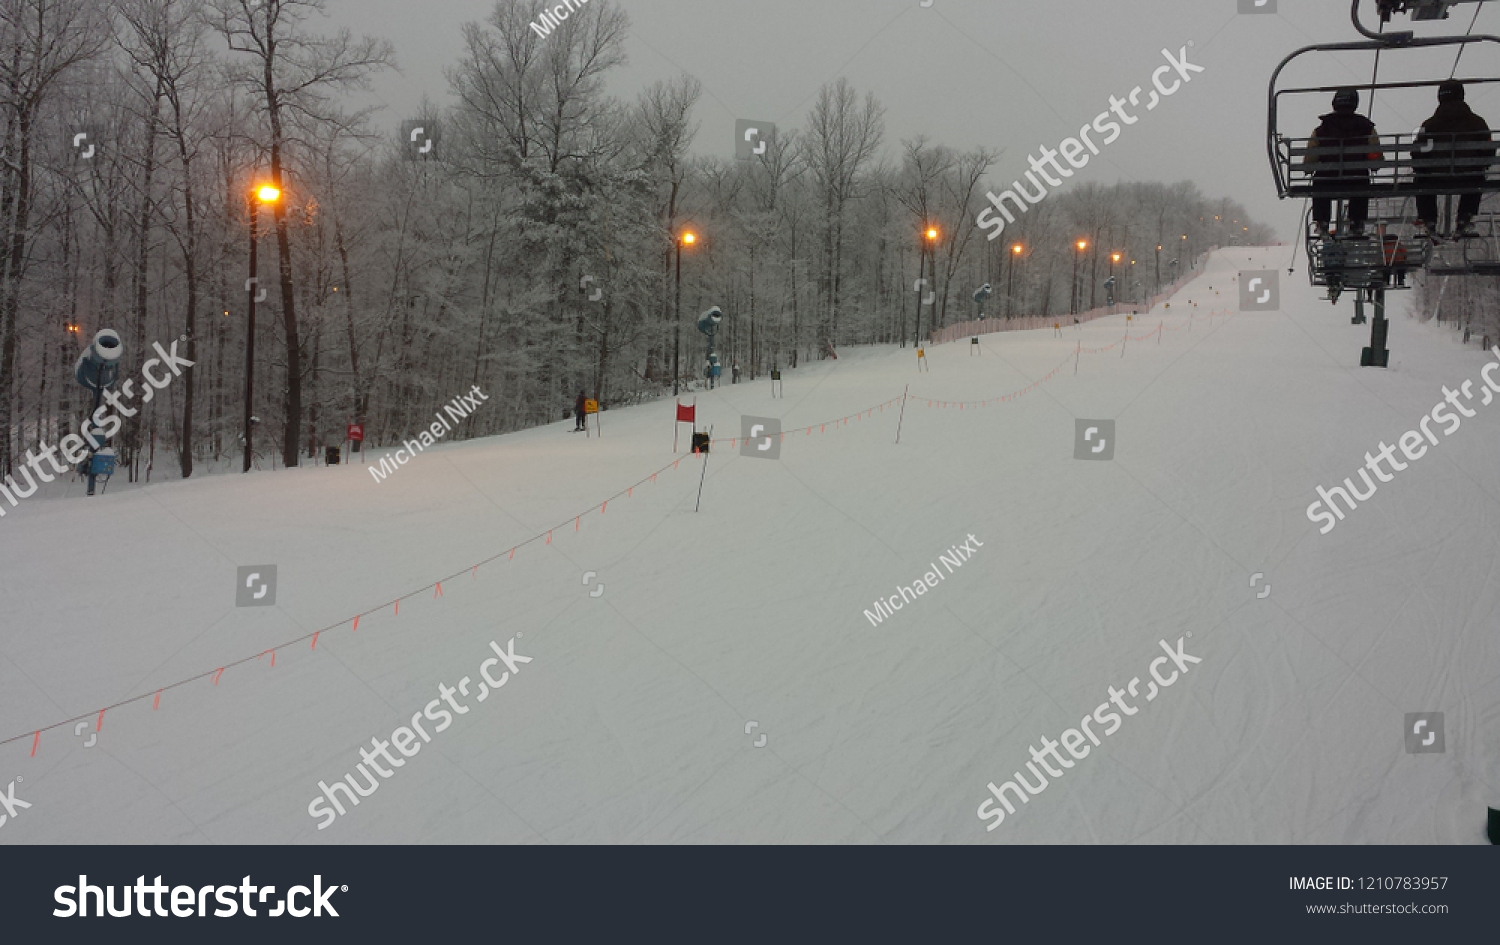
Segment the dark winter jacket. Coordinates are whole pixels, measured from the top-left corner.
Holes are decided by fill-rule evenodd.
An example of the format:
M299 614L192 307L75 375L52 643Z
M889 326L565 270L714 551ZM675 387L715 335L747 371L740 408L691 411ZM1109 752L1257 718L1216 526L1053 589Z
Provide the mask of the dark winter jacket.
M575 409L574 414L575 418L583 418L586 405L586 398L584 394L580 393L575 402Z
M1460 101L1449 101L1440 104L1432 116L1423 124L1414 141L1415 173L1421 175L1466 176L1484 176L1487 165L1453 165L1454 160L1492 159L1496 153L1487 122L1471 110L1467 103Z
M1320 116L1320 125L1314 131L1309 143L1309 148L1342 148L1337 152L1307 154L1304 164L1320 166L1313 173L1314 179L1368 178L1369 170L1365 168L1351 168L1343 166L1344 162L1376 161L1382 158L1375 126L1369 119L1355 112L1336 111Z

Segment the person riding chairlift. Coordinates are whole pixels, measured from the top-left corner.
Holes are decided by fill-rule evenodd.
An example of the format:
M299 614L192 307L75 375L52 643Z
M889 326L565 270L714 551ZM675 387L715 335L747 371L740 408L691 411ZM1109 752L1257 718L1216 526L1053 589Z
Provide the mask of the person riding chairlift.
M1347 87L1338 90L1333 97L1333 111L1320 117L1320 122L1309 141L1309 148L1315 150L1304 157L1304 165L1316 165L1317 169L1312 172L1313 190L1365 190L1371 185L1369 168L1349 167L1347 163L1382 160L1376 126L1367 118L1358 114L1359 92ZM1347 217L1353 237L1363 236L1369 208L1369 197L1349 197L1347 201ZM1328 238L1333 198L1314 196L1312 200L1312 217L1315 233L1320 238Z
M1487 121L1472 111L1465 101L1465 90L1462 82L1450 79L1440 84L1438 90L1438 109L1420 127L1414 139L1414 174L1419 184L1429 188L1479 187L1485 182L1489 162L1496 153ZM1482 194L1475 192L1459 194L1456 228L1457 236L1478 236L1472 221L1479 210ZM1419 235L1435 232L1438 214L1437 195L1426 194L1416 197L1418 216L1416 225Z

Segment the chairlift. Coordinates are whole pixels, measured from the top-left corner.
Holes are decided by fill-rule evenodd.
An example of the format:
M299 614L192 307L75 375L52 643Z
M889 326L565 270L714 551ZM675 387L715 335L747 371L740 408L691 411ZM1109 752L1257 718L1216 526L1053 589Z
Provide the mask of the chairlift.
M1500 168L1491 146L1461 141L1455 134L1445 148L1441 136L1428 135L1426 145L1419 145L1415 134L1378 134L1379 160L1370 159L1371 146L1344 141L1313 148L1310 138L1283 134L1278 122L1284 97L1318 96L1320 105L1341 88L1353 88L1371 96L1383 90L1426 88L1437 89L1448 77L1416 81L1379 81L1378 71L1368 83L1278 88L1280 77L1289 64L1303 55L1371 51L1377 70L1380 54L1429 47L1460 47L1460 56L1469 44L1500 45L1500 37L1481 35L1418 37L1411 31L1383 32L1392 15L1403 13L1418 21L1446 19L1452 6L1484 0L1375 0L1382 33L1369 30L1360 19L1360 0L1351 0L1351 21L1365 40L1307 45L1284 58L1271 75L1268 97L1268 151L1279 198L1330 198L1340 209L1327 235L1315 234L1310 220L1304 220L1304 241L1311 284L1327 288L1329 300L1336 303L1343 290L1352 290L1356 303L1355 323L1362 323L1364 303L1374 304L1371 345L1365 349L1361 365L1386 366L1384 292L1410 288L1405 276L1415 269L1435 275L1500 275L1500 224L1493 211L1475 215L1475 234L1439 245L1416 229L1416 198L1426 196L1449 201L1438 228L1451 233L1452 203L1458 195L1500 193ZM1347 218L1346 200L1361 198L1371 201L1363 233L1355 234ZM1314 172L1332 166L1357 176L1314 180ZM1500 83L1500 75L1461 79L1466 87Z

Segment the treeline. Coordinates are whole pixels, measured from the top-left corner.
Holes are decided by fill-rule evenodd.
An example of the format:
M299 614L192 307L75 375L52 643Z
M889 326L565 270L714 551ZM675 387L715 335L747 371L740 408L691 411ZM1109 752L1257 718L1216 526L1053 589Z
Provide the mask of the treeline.
M323 0L0 0L0 86L6 122L0 192L0 476L32 447L77 427L88 405L69 371L81 348L103 326L118 330L128 346L122 377L135 376L154 342L181 338L194 367L130 420L114 444L132 479L157 462L190 476L198 463L225 464L242 451L248 293L256 292L255 447L261 462L292 465L343 439L346 422L364 422L370 442L391 443L423 426L437 405L476 384L492 397L465 433L478 436L559 419L581 387L614 406L672 390L680 250L681 383L702 383L705 349L695 316L715 304L726 314L717 344L727 382L736 362L747 380L854 343L907 341L976 312L970 293L990 282L989 315L1045 314L1101 305L1110 273L1122 301L1150 294L1209 245L1272 240L1234 201L1206 199L1192 184L1082 184L1041 202L991 243L976 226L998 153L886 139L883 106L841 80L821 88L802 128L783 130L749 161L693 156L730 147L698 139L699 82L688 76L656 84L629 101L608 95L604 80L623 61L627 16L616 0L592 0L544 38L531 29L542 0L500 0L485 21L463 27L462 53L448 75L456 105L426 109L395 129L347 107L348 93L394 63L388 42L320 31ZM258 284L248 289L251 212L259 214ZM279 189L279 200L255 203L262 184ZM923 252L929 287L913 291Z
M1500 343L1500 280L1492 276L1433 276L1423 275L1416 280L1416 301L1413 309L1417 318L1422 321L1434 319L1462 333L1464 342L1489 347ZM1480 259L1482 250L1475 250L1475 258Z

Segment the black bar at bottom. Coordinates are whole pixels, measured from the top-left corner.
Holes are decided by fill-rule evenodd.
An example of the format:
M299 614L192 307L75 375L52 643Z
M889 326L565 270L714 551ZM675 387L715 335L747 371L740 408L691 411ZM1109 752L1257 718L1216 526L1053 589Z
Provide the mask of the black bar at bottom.
M409 847L11 847L0 861L0 909L8 941L107 941L123 932L132 942L317 941L422 941L489 933L531 941L582 941L603 936L659 941L917 941L1078 941L1100 934L1110 941L1360 941L1494 941L1500 861L1488 847L672 847ZM131 917L95 917L98 898L112 894L115 911L123 910L120 886L131 886ZM76 907L80 873L87 877L89 918L53 915Z

